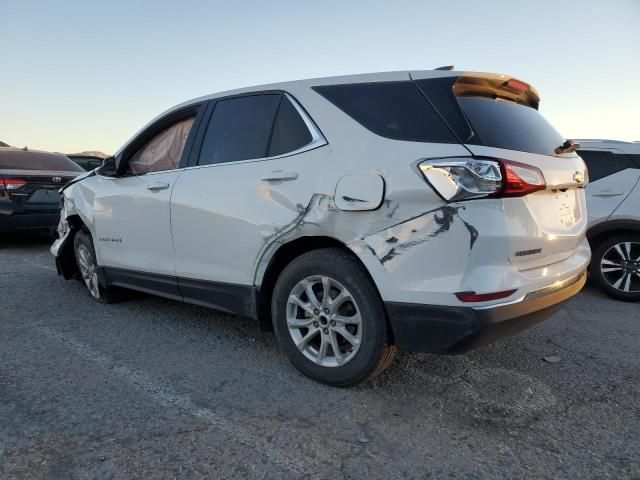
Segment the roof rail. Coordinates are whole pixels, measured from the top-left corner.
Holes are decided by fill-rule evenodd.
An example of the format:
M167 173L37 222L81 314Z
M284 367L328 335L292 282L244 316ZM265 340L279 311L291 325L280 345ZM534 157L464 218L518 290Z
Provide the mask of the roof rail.
M447 71L451 71L455 69L455 66L453 65L449 65L447 66L441 66L434 69L434 70Z

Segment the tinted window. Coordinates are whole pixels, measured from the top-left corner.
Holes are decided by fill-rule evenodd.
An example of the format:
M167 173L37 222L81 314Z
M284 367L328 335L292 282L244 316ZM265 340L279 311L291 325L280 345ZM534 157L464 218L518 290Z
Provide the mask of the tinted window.
M588 168L589 180L593 182L601 178L603 178L629 168L639 168L634 163L633 159L623 154L615 154L609 151L583 150L579 150L578 153L585 162Z
M436 109L444 118L449 125L463 142L473 144L477 143L477 139L462 111L457 99L453 93L453 87L458 77L442 77L415 81L416 84L429 100Z
M306 145L311 142L312 137L304 121L299 114L293 104L289 101L287 97L283 96L282 101L279 107L269 149L269 156L274 156L284 154L298 149Z
M633 166L632 168L640 168L640 154L630 154L626 155L628 156Z
M487 146L553 156L555 148L563 144L565 140L554 128L536 109L509 101L498 100L476 97L460 97L458 101L476 133L480 144Z
M64 155L41 152L34 152L10 149L0 151L0 168L5 169L41 170L62 171L83 172L84 170Z
M366 128L379 135L392 139L425 142L450 143L456 143L454 136L412 82L392 82L388 83L353 84L316 87L314 89Z
M199 165L213 164L268 157L268 147L274 119L281 95L254 95L234 98L217 102L205 135L199 161Z

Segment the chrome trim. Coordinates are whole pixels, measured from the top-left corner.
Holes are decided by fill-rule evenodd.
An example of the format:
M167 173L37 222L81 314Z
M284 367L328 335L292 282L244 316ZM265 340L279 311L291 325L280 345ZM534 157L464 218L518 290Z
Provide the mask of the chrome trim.
M231 165L270 160L274 160L284 158L302 153L327 145L327 141L313 120L302 107L297 100L286 92L282 92L291 103L292 103L296 110L303 120L311 135L312 139L309 143L295 150L279 155L267 157L254 158L250 159L203 165L197 165L174 169L160 171L150 172L144 175L150 175L175 171L181 171L220 166L227 165Z
M586 273L587 272L583 272L567 278L563 280L559 280L550 285L534 290L530 292L524 297L523 301L531 300L568 287L575 284L579 282Z
M486 305L475 307L471 307L475 310L482 310L496 308L520 303L532 300L555 292L571 286L577 283L586 275L586 271L584 271L579 273L545 286L532 291L514 300L508 302L496 304Z

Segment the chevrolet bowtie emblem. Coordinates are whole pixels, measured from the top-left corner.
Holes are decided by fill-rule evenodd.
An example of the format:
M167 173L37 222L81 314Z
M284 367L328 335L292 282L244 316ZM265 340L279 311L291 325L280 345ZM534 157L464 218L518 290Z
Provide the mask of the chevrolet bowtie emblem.
M575 171L573 175L573 180L578 183L580 183L584 182L584 173L581 171Z

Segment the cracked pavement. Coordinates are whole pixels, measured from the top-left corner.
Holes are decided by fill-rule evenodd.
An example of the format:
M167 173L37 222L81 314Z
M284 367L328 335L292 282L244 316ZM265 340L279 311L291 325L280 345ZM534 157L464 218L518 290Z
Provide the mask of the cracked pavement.
M273 334L260 334L252 321L147 295L109 306L93 302L79 282L59 280L48 250L49 241L43 237L21 236L0 239L0 446L0 479L116 478L303 478L307 479L438 478L492 479L501 478L640 478L640 305L613 301L589 286L550 320L515 337L462 356L401 354L387 371L371 383L350 389L336 389L316 383L300 375L278 351ZM561 358L557 364L542 360L551 355Z

